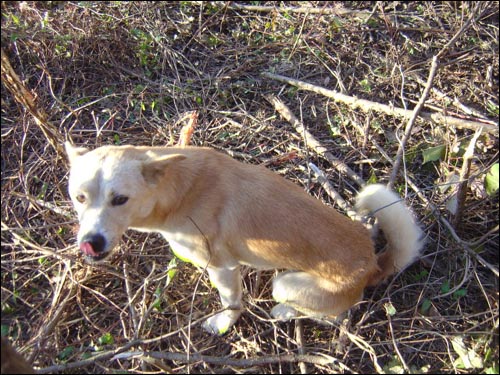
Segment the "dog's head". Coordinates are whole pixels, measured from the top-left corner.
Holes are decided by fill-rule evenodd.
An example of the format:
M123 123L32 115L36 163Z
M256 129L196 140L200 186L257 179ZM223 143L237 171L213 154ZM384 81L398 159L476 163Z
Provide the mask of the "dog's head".
M158 201L158 194L154 193L165 176L165 172L171 162L183 160L185 156L177 154L160 155L139 150L131 146L104 146L91 151L85 148L74 147L68 141L65 146L70 164L69 187L70 196L77 212L80 224L78 235L78 246L88 261L94 262L103 260L109 256L126 230L130 227L140 227L142 222L150 216Z

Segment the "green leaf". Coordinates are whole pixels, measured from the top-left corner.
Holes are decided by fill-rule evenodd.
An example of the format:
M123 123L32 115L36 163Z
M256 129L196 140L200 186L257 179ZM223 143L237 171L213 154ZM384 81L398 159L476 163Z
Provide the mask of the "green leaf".
M110 345L114 343L114 339L111 333L106 333L100 337L98 341L100 345Z
M392 305L393 304L389 302L384 304L384 307L386 311L386 314L390 316L394 316L397 312L396 308Z
M450 291L450 285L449 281L445 281L441 286L441 293L445 294Z
M1 310L2 314L9 314L14 312L15 311L13 307L9 303L4 302L1 306Z
M62 360L67 359L74 353L75 349L75 347L73 346L68 346L59 353L58 358Z
M167 275L166 286L168 286L175 276L177 272L177 259L184 261L184 259L180 258L179 259L177 255L171 259L168 265L167 270Z
M498 365L493 365L493 366L486 368L485 371L486 374L499 374L499 369Z
M457 290L453 293L453 297L456 299L461 298L459 297L463 297L467 294L467 290L462 288Z
M2 324L0 330L2 338L3 337L7 337L9 334L10 329L9 325Z
M405 372L403 367L399 359L395 356L393 356L389 362L383 367L384 372L388 374L402 374Z
M16 15L12 14L10 14L12 20L16 26L19 26L20 24L20 20Z
M373 184L377 183L377 177L374 170L372 170L371 174L367 182L367 184Z
M370 93L372 90L372 88L369 80L365 78L366 79L361 80L360 83L362 90L368 93Z
M415 275L414 280L417 282L422 280L426 278L428 278L427 277L429 273L427 270L422 270L419 274Z
M491 196L492 195L498 191L499 187L499 163L495 163L490 169L490 171L486 174L484 183L487 194Z
M431 300L426 298L427 299L424 299L420 308L420 313L423 315L427 315L432 305Z
M162 311L161 306L161 302L162 302L160 298L159 298L155 299L155 300L152 305L152 308L158 311Z
M438 145L440 146L431 147L422 151L423 157L423 164L434 161L441 160L445 155L446 150L446 146L444 145Z

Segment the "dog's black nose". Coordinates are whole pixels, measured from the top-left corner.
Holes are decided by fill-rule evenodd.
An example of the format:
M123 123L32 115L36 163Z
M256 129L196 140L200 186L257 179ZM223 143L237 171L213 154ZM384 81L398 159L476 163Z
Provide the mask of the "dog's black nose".
M106 246L106 239L101 234L97 233L91 233L84 236L81 241L81 244L89 244L91 247L90 251L85 251L85 247L84 246L83 250L81 245L80 247L87 255L96 255L100 254L105 250Z

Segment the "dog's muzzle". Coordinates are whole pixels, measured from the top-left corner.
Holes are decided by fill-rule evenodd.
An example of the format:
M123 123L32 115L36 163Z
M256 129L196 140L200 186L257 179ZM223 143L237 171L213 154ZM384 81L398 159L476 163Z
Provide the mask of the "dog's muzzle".
M110 253L105 251L106 247L106 239L101 234L91 233L84 236L81 241L79 247L82 252L88 260L94 261L98 261L103 259Z

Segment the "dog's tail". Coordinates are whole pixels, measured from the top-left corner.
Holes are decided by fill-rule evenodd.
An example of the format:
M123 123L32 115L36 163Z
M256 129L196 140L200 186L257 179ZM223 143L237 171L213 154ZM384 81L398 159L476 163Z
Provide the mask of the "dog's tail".
M388 244L387 250L379 254L377 260L380 270L372 276L368 285L375 285L390 275L405 268L417 258L423 245L423 233L414 220L411 213L401 200L399 196L382 185L376 184L371 185L367 185L359 194L356 199L356 210L361 213L369 211L375 216L378 221L379 225L384 232Z

